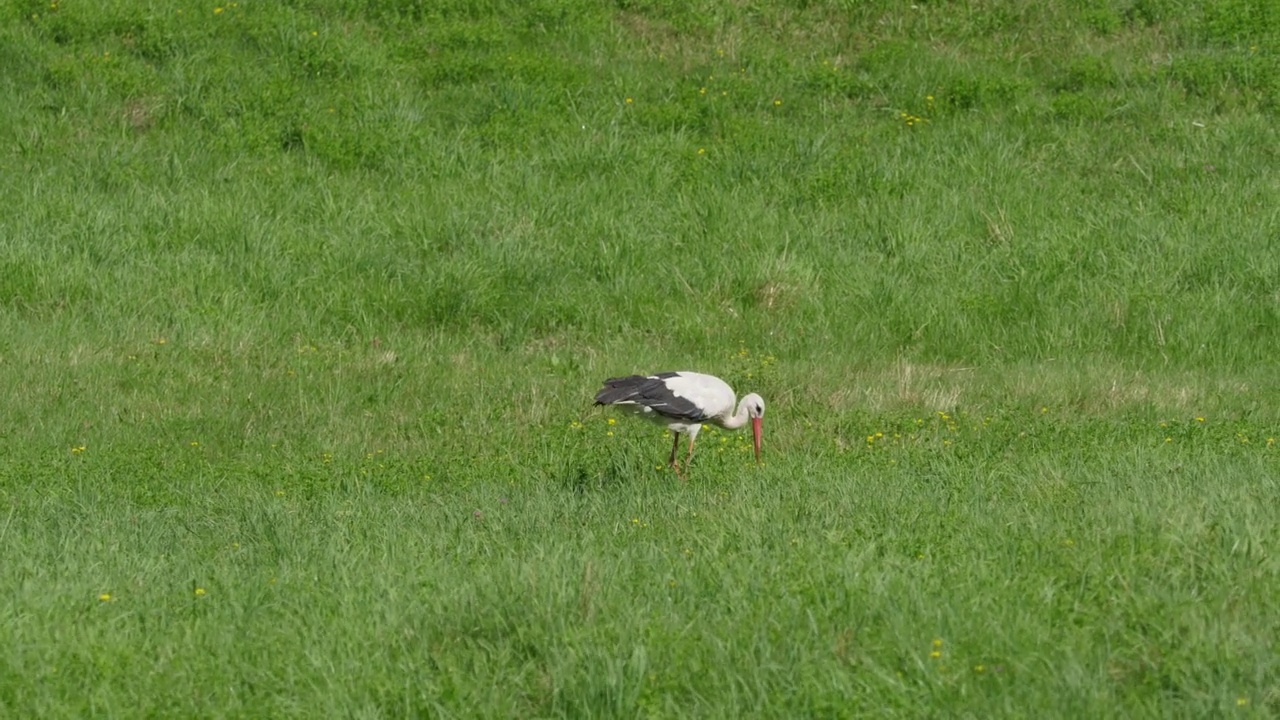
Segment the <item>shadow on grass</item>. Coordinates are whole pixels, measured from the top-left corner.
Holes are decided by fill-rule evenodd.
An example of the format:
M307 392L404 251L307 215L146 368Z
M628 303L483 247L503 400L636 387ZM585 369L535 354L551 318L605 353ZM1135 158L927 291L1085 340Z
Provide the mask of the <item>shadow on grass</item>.
M608 457L594 457L564 466L559 475L559 481L562 486L578 494L598 493L616 490L639 480L643 475L653 475L653 469L639 463L628 454L624 454Z

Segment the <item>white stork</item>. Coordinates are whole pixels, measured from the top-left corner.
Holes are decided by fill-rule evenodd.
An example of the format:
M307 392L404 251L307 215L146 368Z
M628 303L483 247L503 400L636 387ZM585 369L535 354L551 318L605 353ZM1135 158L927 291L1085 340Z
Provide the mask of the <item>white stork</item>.
M734 412L735 393L727 383L714 376L693 372L665 372L648 376L636 375L607 379L595 398L595 404L621 406L640 416L663 425L673 432L674 438L669 464L679 474L677 455L681 432L689 436L689 447L684 468L688 471L697 434L703 424L709 422L731 430L740 428L751 420L756 460L760 462L764 401L758 394L752 393L744 396Z

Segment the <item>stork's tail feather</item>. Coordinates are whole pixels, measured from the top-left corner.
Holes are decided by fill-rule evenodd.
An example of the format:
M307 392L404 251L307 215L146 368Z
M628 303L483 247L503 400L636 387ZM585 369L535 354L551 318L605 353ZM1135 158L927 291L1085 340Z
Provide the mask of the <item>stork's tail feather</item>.
M638 374L624 377L605 379L604 386L597 394L595 398L595 404L600 405L612 404L633 399L643 385L652 379Z

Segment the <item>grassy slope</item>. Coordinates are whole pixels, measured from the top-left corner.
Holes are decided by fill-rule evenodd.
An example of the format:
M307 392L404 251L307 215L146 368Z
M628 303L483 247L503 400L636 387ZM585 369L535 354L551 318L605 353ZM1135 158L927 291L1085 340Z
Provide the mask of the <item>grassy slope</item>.
M0 538L6 562L0 707L19 714L101 712L370 713L613 714L958 709L1056 708L1059 714L1277 712L1275 515L1280 385L1273 365L1280 314L1276 105L1280 13L1271 2L919 3L794 4L505 2L248 2L196 8L157 2L4 2L0 3L0 404ZM666 366L711 370L769 399L768 465L746 473L740 442L705 438L694 483L680 488L651 468L665 450L652 429L608 424L585 408L596 381L609 374Z

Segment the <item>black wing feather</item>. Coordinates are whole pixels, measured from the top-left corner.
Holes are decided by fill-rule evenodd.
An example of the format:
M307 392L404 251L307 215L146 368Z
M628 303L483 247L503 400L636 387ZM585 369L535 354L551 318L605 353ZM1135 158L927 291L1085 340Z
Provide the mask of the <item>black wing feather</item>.
M608 379L604 382L604 386L596 395L595 404L602 405L630 402L650 408L655 412L665 417L692 422L703 422L707 417L702 409L686 398L675 396L662 380L677 375L673 371L650 376L635 375Z

